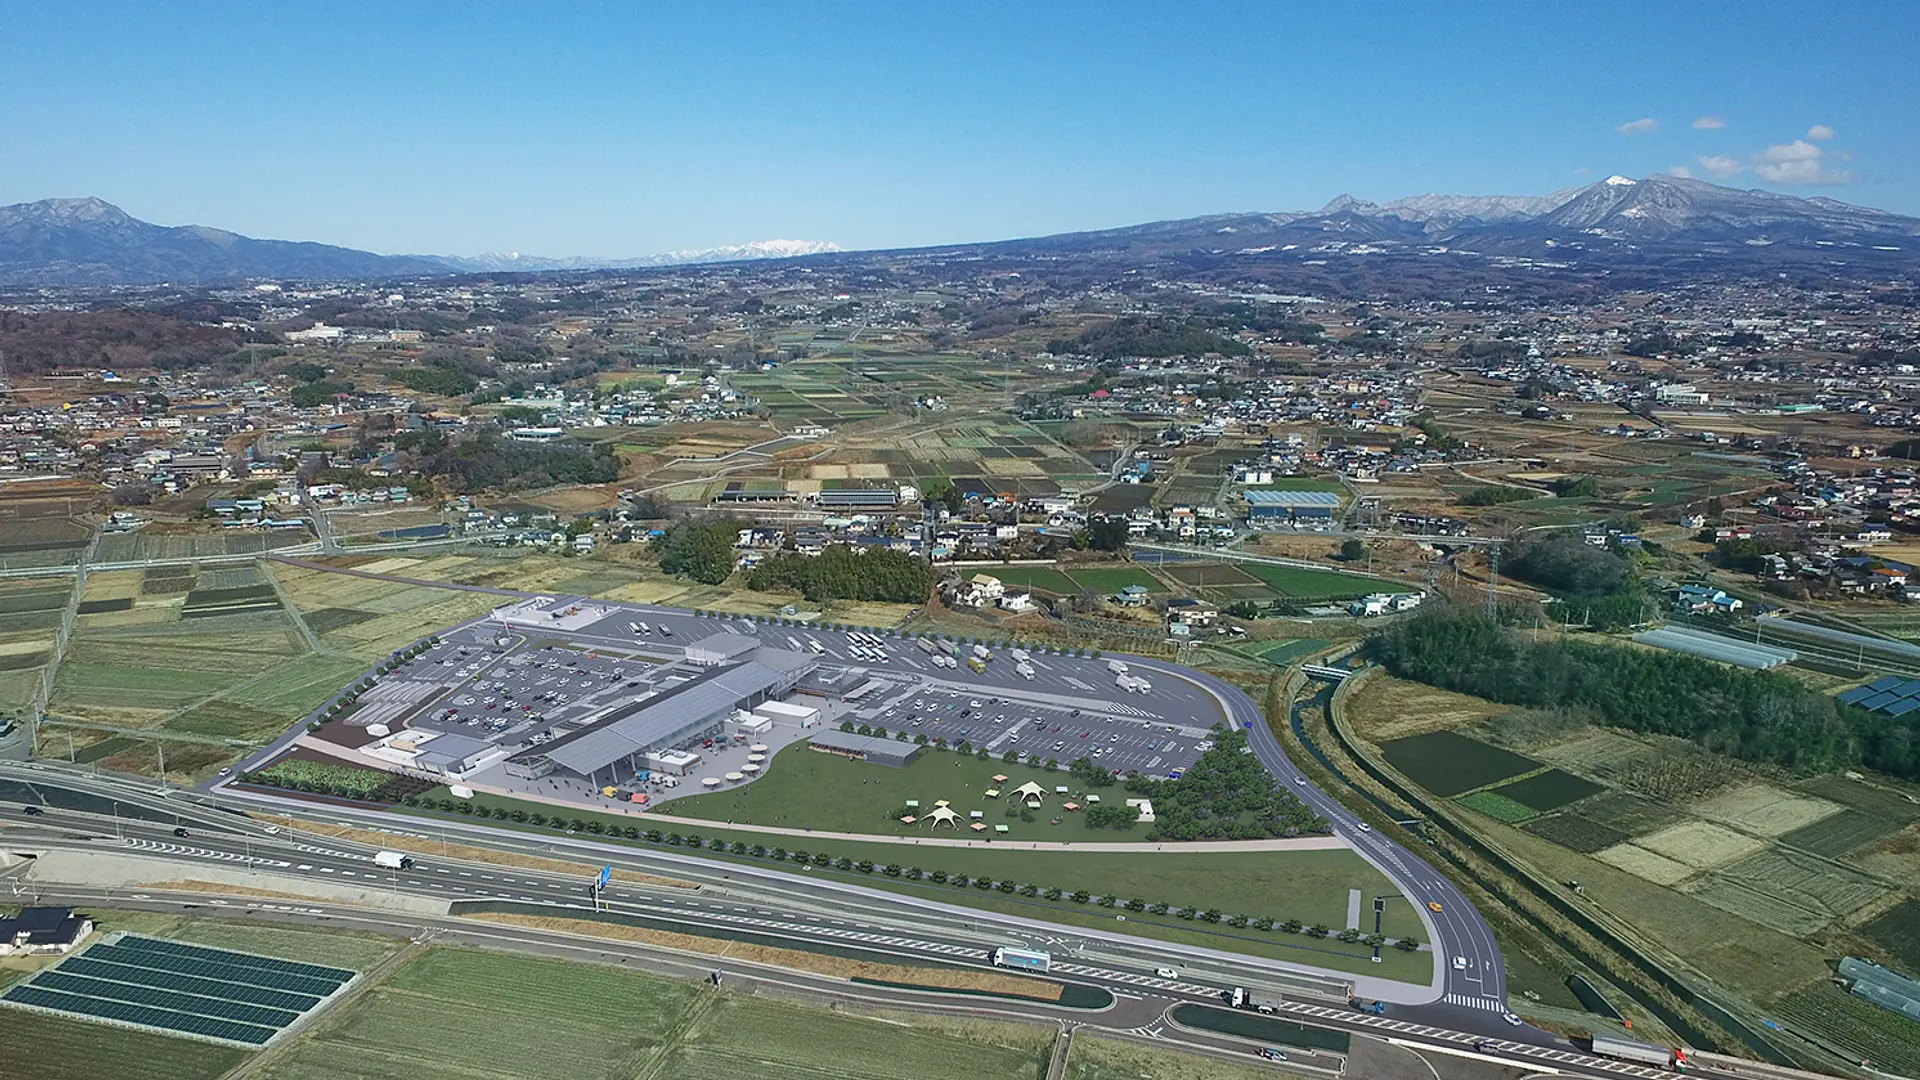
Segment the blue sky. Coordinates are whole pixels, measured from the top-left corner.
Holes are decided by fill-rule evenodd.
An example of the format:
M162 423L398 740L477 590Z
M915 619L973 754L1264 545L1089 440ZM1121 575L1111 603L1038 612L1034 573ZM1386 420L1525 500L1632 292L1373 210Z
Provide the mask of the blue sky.
M1840 198L1920 216L1920 3L1734 3L1318 4L1292 3L484 4L98 4L12 0L0 36L0 203L96 194L149 221L216 225L258 236L316 240L388 252L632 255L769 238L829 239L852 249L994 239L1230 211L1312 208L1343 192L1378 201L1424 192L1534 194L1600 179L1683 168L1704 179Z

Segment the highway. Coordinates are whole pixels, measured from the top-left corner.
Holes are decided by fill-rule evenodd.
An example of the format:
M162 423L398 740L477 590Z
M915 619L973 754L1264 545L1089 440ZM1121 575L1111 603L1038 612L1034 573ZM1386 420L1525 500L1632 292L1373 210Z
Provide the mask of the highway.
M1254 1043L1180 1029L1167 1014L1179 1004L1218 1005L1226 988L1246 980L1235 963L1183 965L1173 980L1153 973L1168 962L1161 947L1135 957L1105 947L1096 934L1037 924L1023 935L1020 920L882 895L896 904L875 904L857 888L675 854L625 852L618 864L696 882L698 891L614 881L599 900L601 908L665 930L750 937L769 944L870 953L873 959L985 967L993 944L1020 943L1053 950L1052 976L1110 990L1116 1003L1099 1014L1035 1002L957 1002L941 994L851 987L840 980L771 968L747 976L771 989L820 998L1087 1025L1216 1055L1246 1056ZM268 825L255 819L190 800L180 791L164 797L114 779L0 762L0 794L7 798L0 850L104 852L154 860L153 881L192 879L194 866L258 873L266 891L298 891L301 879L444 901L511 901L556 918L590 911L595 904L587 877L420 854L406 870L376 866L367 845ZM282 901L211 892L187 899L157 887L103 887L6 877L18 899L177 910L189 903L196 914L353 924L411 935L426 931L436 940L595 955L609 963L662 955L658 947L560 934L434 914L383 912L320 898ZM1303 1023L1544 1073L1655 1080L1671 1072L1587 1055L1563 1039L1526 1027L1510 1027L1485 1010L1443 1006L1389 1006L1386 1015L1366 1014L1335 1000L1288 991L1276 1013ZM548 857L588 857L533 838L498 835ZM39 815L24 816L14 798L29 782L34 796L55 795ZM698 977L716 962L679 956L671 973ZM1755 1064L1736 1073L1695 1068L1697 1074L1754 1080L1766 1067ZM1291 1064L1318 1071L1316 1056L1295 1050ZM729 960L728 978L747 974ZM1489 1032L1481 1021L1492 1018L1501 1030Z

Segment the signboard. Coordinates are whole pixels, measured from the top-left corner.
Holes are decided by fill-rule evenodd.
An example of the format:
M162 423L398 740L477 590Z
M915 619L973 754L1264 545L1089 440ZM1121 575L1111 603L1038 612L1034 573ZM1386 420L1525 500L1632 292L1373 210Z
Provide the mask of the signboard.
M603 867L598 876L595 886L596 890L604 889L611 877L612 867L608 865Z

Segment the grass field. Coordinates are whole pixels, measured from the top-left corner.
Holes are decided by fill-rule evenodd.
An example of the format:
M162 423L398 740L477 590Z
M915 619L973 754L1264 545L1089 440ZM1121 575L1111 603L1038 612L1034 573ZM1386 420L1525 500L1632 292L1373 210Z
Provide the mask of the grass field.
M656 1075L682 1080L736 1080L741 1077L770 1080L811 1080L843 1077L852 1080L903 1080L936 1077L1044 1077L1051 1042L1024 1028L1014 1037L965 1039L935 1026L924 1028L855 1016L838 1015L757 998L726 996L696 1009L689 1026Z
M466 1077L507 1075L534 1080L573 1080L589 1062L594 1076L638 1076L699 991L693 985L642 978L602 967L459 949L434 949L415 956L361 998L323 1018L311 1035L269 1067L264 1076L276 1078L333 1076L402 1077Z
M1038 589L1052 593L1069 596L1078 594L1082 589L1074 580L1055 568L1043 566L1005 566L1001 567L972 567L962 570L963 576L970 578L978 574L985 574L999 579L1005 584Z
M1075 1034L1065 1075L1070 1080L1271 1080L1276 1074L1267 1068L1181 1054L1148 1046L1090 1035Z
M0 1008L0 1080L90 1080L131 1074L169 1080L216 1080L248 1057L248 1052L237 1048L58 1017L12 1008Z
M1539 764L1527 758L1449 730L1442 730L1391 741L1380 746L1389 764L1408 778L1435 794L1449 797L1495 784L1505 779L1537 770Z
M1528 822L1524 827L1529 832L1574 851L1587 855L1626 841L1630 837L1627 833L1576 814L1555 814Z
M627 818L581 812L575 817L742 842L899 866L1035 884L1099 896L1106 894L1208 910L1343 927L1348 890L1359 889L1367 896L1397 894L1391 882L1351 851L1235 852L1175 851L1159 854L1101 852L1095 845L1051 851L916 846L912 844L784 837L650 815ZM1432 968L1429 956L1385 950L1382 964L1371 964L1369 950L1328 939L1317 941L1275 930L1266 932L1150 914L1129 916L1124 929L1140 936L1208 945L1335 968L1424 981ZM1028 900L1002 893L887 877L877 869L871 874L816 867L809 873L946 902L1073 924L1114 928L1116 913L1091 902ZM1390 937L1424 935L1424 930L1409 905L1389 904L1383 930ZM482 795L474 803L546 813L554 807ZM789 869L794 864L707 852L710 857Z
M201 919L157 913L109 911L97 917L103 931L119 930L168 939L278 957L289 960L366 971L396 954L406 944L403 939L331 929L310 929L212 919Z
M1461 797L1457 800L1461 805L1499 821L1510 823L1526 822L1536 816L1538 812L1532 808L1494 791L1479 791Z
M1139 841L1146 829L1088 829L1082 812L1063 811L1053 788L1064 784L1084 804L1083 785L1062 771L1051 772L1025 765L929 750L905 768L876 765L816 751L798 742L775 755L765 776L734 790L674 799L660 807L660 816L901 837L949 836L951 831L904 824L897 819L907 800L917 800L922 813L944 799L964 818L977 809L989 825L1008 825L1007 839L1087 843ZM1011 791L1027 781L1037 782L1050 794L1030 823L1006 811L1019 805L1005 796L985 798L985 790ZM1124 800L1125 790L1118 783L1098 793L1107 801ZM1060 756L1092 747L1092 740L1075 740ZM991 779L1001 774L1009 778L1003 785Z
M1143 586L1150 592L1166 592L1166 586L1145 570L1127 567L1082 567L1070 570L1070 576L1086 590L1106 594L1118 593L1120 589L1129 586Z

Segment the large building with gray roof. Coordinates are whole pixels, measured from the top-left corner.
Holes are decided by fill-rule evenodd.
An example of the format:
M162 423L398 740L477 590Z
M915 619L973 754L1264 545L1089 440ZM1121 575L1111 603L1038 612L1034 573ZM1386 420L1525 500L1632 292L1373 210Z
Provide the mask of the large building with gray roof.
M510 774L528 780L557 771L603 783L620 783L649 768L648 755L695 747L720 734L724 722L735 713L789 694L816 665L815 657L787 650L768 648L745 635L719 634L687 645L687 661L706 670L611 710L562 738L512 757L505 767Z

